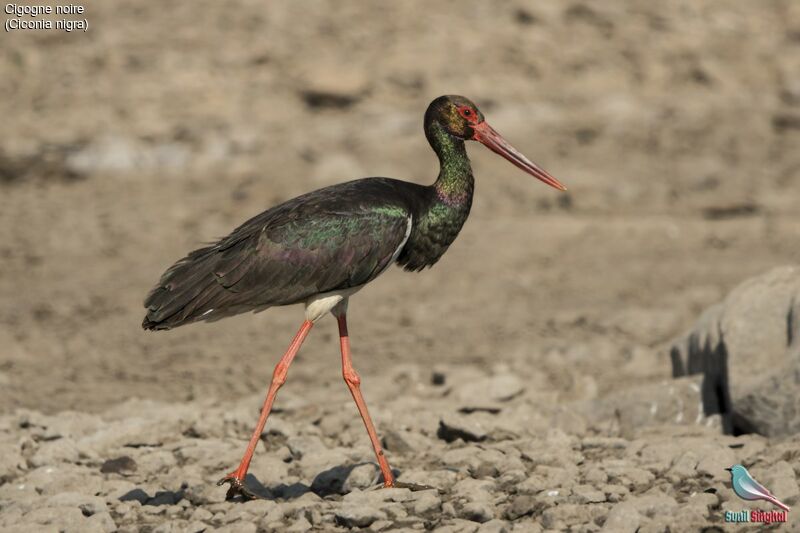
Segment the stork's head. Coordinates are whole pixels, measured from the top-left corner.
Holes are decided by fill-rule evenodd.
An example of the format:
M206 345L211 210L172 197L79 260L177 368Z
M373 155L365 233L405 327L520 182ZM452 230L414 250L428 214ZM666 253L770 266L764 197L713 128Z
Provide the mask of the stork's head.
M448 134L459 139L477 141L503 157L522 170L530 174L549 185L563 191L567 188L543 169L531 161L512 146L486 122L483 114L472 101L462 96L454 95L447 95L439 97L432 101L427 110L425 116L426 132L431 124L437 123Z

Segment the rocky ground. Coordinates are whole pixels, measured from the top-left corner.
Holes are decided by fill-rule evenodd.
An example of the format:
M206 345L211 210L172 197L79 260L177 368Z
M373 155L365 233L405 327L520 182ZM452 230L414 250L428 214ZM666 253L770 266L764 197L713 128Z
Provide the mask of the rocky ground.
M788 505L798 505L799 357L800 280L792 265L800 264L800 76L800 4L792 0L735 3L726 0L486 2L304 2L118 0L86 4L89 32L4 32L0 49L0 529L69 531L386 529L638 531L741 530L722 521L724 511L754 507L733 497L723 468L739 461ZM413 275L392 269L351 301L349 320L355 360L364 392L399 479L435 487L428 491L374 490L377 475L366 436L340 374L335 324L327 317L317 325L296 360L252 465L252 483L267 499L229 503L214 482L236 465L254 423L273 365L299 324L301 309L287 308L154 334L141 332L142 299L164 269L187 251L219 236L271 205L315 188L371 174L431 183L437 166L421 132L422 115L431 98L451 92L475 99L495 128L570 188L565 195L549 190L481 147L469 147L478 184L472 214L459 238L434 269Z
M288 389L281 397L281 409L270 421L250 471L249 485L266 499L247 502L225 502L225 490L214 483L237 463L261 401L256 395L237 401L212 401L172 404L132 399L97 415L69 411L50 416L26 410L0 418L0 502L2 531L152 531L156 532L247 531L344 531L348 529L466 531L645 531L736 530L721 520L725 510L740 511L745 505L729 490L727 467L735 463L747 464L754 475L790 505L800 503L796 473L798 448L794 439L770 440L757 435L723 436L717 423L694 412L691 417L652 416L650 421L623 432L617 419L588 416L586 405L555 405L529 385L541 376L512 374L500 367L487 376L455 367L430 370L410 365L377 380L383 392L373 411L380 424L390 460L401 481L430 486L430 490L376 489L379 473L354 406L342 395L324 406ZM679 398L658 407L666 412Z

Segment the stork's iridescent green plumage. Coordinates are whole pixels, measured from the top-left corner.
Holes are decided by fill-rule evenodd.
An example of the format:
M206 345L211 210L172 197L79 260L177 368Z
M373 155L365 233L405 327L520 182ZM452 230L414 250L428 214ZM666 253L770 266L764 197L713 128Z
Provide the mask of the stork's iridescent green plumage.
M357 288L373 280L395 260L407 270L420 270L436 263L455 239L467 219L472 203L474 180L464 141L470 139L478 140L522 168L554 186L562 187L505 143L483 120L483 116L467 98L446 95L433 101L425 113L425 135L440 161L440 174L432 185L424 186L388 178L368 178L335 185L300 196L268 210L248 221L216 244L194 251L167 270L145 301L148 311L142 326L147 329L167 329L198 320L214 320L238 313L307 301L316 295Z

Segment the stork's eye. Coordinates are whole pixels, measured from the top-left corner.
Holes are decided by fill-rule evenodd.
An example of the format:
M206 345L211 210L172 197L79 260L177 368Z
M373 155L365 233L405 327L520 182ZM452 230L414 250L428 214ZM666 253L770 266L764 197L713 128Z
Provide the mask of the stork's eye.
M469 121L473 120L476 113L474 110L469 107L465 106L458 108L458 110L461 116Z

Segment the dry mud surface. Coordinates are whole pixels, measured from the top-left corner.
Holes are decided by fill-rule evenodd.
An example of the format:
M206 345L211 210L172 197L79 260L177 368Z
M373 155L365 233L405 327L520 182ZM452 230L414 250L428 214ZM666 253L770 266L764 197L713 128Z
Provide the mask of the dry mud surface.
M779 265L800 263L800 4L794 1L562 2L269 2L164 2L123 0L88 4L89 33L21 32L2 35L0 50L0 531L263 531L440 529L444 531L674 531L747 529L722 522L723 512L753 507L732 495L724 468L739 461L788 505L800 505L800 444L794 436L724 435L720 419L697 410L695 376L671 380L670 343L741 281ZM293 366L252 465L252 481L268 499L248 503L228 502L214 482L238 463L274 365L303 317L299 307L281 309L155 334L141 332L142 299L164 268L191 248L214 239L265 208L314 188L373 174L430 183L437 164L421 132L422 113L433 96L461 93L476 101L496 129L570 188L565 195L549 190L479 146L469 147L478 184L472 216L446 256L432 270L412 275L393 269L351 300L349 317L354 359L369 406L400 480L431 485L435 491L373 490L377 475L365 432L341 377L335 323L326 317L316 326Z
M458 367L438 369L434 385L428 370L415 365L404 365L375 378L370 393L391 462L400 480L432 488L413 492L406 488L376 489L379 472L355 409L343 394L322 404L312 396L290 391L281 396L281 408L270 421L250 471L249 486L266 499L242 503L225 501L225 490L214 483L237 463L262 398L173 404L131 399L98 415L70 411L51 416L25 410L0 418L0 474L9 480L0 488L0 527L13 531L48 530L89 531L343 531L349 528L368 528L373 531L411 530L462 531L688 531L714 525L728 530L721 517L725 510L739 511L744 505L729 489L727 467L735 463L751 464L751 472L784 500L795 502L799 494L793 466L797 456L796 441L771 441L756 435L726 437L708 420L633 429L623 438L617 421L587 416L584 403L553 406L548 396L528 384L545 380L538 374L512 374L500 367L486 374Z

